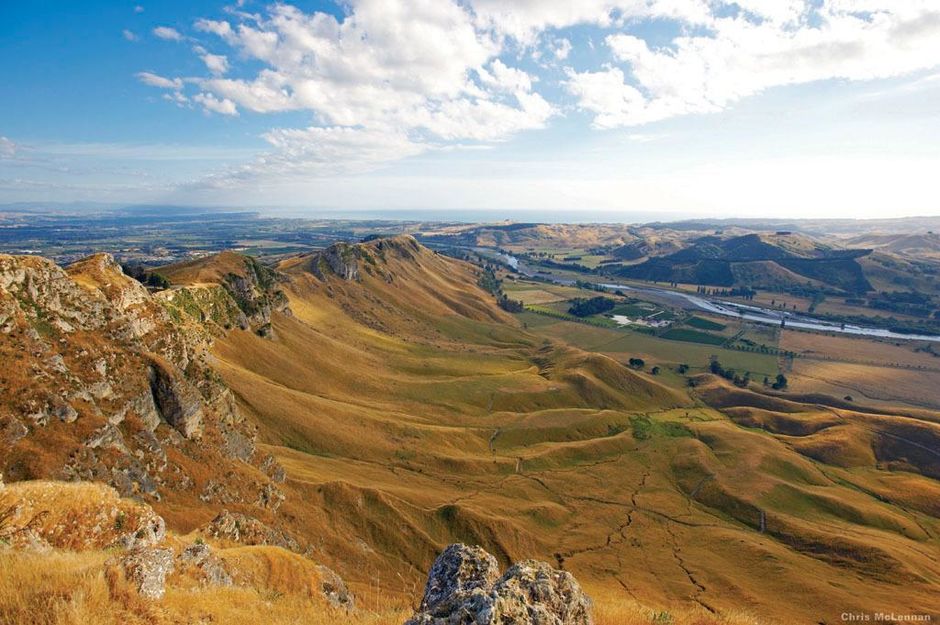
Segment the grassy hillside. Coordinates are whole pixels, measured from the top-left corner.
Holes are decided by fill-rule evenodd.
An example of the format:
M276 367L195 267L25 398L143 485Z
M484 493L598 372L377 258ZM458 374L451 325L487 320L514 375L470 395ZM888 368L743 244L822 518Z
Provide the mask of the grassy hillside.
M836 399L821 394L773 392L756 383L745 389L699 372L717 352L724 366L773 377L779 369L776 355L678 341L526 313L510 316L480 284L480 269L425 249L407 236L336 246L285 260L277 267L277 285L286 305L264 309L271 331L265 334L233 328L216 336L208 363L222 380L260 441L250 464L237 459L239 439L205 437L212 450L235 448L233 458L166 436L167 454L190 478L161 485L160 497L142 494L179 538L200 536L223 508L255 516L296 552L221 542L212 545L250 576L245 588L198 590L185 579L173 580L160 607L144 610L109 586L102 543L87 544L78 555L0 554L4 570L26 583L0 583L0 622L21 622L40 596L49 597L48 622L92 622L107 610L112 620L182 623L196 604L207 620L293 622L315 611L312 622L399 623L419 593L431 562L444 545L454 542L479 544L505 564L532 557L572 572L595 600L598 623L835 623L847 609L931 614L940 611L940 512L936 505L940 475L940 415ZM329 617L305 588L313 562L330 566L346 580L367 609L356 617ZM252 262L228 255L169 270L177 291L217 283ZM39 440L62 457L96 417L88 412L70 428L54 419ZM626 366L627 358L652 354L664 369L657 375ZM107 287L86 267L77 273L97 291ZM261 298L271 295L257 279L250 292ZM546 285L538 297L551 297L559 287ZM104 516L101 527L114 527L114 516ZM278 464L286 470L286 480L275 477ZM218 484L241 488L234 496ZM680 362L695 368L679 374Z
M582 351L573 333L608 330L557 321L554 334L531 322L528 328L495 307L491 296L478 288L475 268L416 247L406 238L351 247L344 258L356 262L358 278L351 279L347 264L333 272L315 255L283 262L293 317L274 316L277 341L263 341L249 334L233 334L215 346L218 368L246 411L259 422L263 440L287 470L289 495L282 508L286 525L298 535L315 536L324 559L360 587L371 583L398 597L421 580L437 549L454 540L481 544L505 562L523 557L545 558L573 572L599 601L599 612L626 600L674 610L677 604L722 612L743 609L785 622L834 619L861 595L875 602L897 602L896 583L903 579L906 605L935 610L940 570L930 557L940 525L924 498L910 493L903 503L886 502L872 490L906 479L908 493L933 483L931 457L912 457L905 443L855 453L869 464L851 465L825 451L826 439L796 442L758 430L707 384L695 398L686 395L683 378L650 376L626 368L614 358ZM742 405L769 401L764 410L783 415L815 408L754 395ZM623 352L635 353L634 335L626 335Z

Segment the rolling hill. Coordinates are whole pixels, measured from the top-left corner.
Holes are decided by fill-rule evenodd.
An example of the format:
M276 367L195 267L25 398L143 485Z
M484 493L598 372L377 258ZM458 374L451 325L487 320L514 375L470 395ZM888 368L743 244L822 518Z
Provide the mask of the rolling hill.
M810 283L820 284L846 293L862 293L872 289L857 260L871 252L866 249L838 249L827 246L801 235L787 234L747 234L728 238L706 236L693 240L687 247L671 254L652 258L643 263L608 269L613 275L654 281L675 282L727 287L748 286L775 288Z
M0 266L1 309L14 326L0 338L5 358L20 354L23 372L41 365L55 383L96 369L95 356L115 352L114 404L93 394L97 378L84 383L100 415L82 394L65 396L80 417L62 420L68 409L49 403L47 424L22 422L27 434L3 448L7 479L56 478L62 462L113 414L125 394L158 396L147 367L163 366L197 388L191 406L202 407L204 435L187 439L159 409L153 435L170 459L156 492L129 490L163 516L174 536L204 535L223 509L245 515L293 550L336 571L369 606L410 603L440 549L453 541L481 545L503 565L535 557L574 574L594 600L601 624L630 623L618 605L698 614L691 622L716 623L743 613L767 623L836 623L860 598L914 612L938 612L940 512L935 505L940 473L940 416L838 404L829 398L793 396L737 387L707 375L676 387L613 359L541 334L499 308L492 295L479 286L480 268L433 252L409 237L392 237L293 256L270 268L230 253L160 269L174 285L154 295L96 263L63 271L37 258L7 257ZM697 263L732 254L745 262L834 261L838 252L749 240L725 247L722 241L703 241ZM15 402L37 390L23 378L4 373L0 419L7 433L25 409ZM122 484L125 465L99 457L82 479ZM112 425L132 452L158 456L138 442L136 421L131 417ZM65 333L60 321L73 324L73 309L112 311L78 333ZM230 398L230 413L214 413L213 392ZM239 441L232 429L252 442L252 453L238 457ZM164 360L144 361L145 348ZM50 461L30 462L39 449ZM150 329L132 339L127 328ZM58 372L58 353L70 373Z

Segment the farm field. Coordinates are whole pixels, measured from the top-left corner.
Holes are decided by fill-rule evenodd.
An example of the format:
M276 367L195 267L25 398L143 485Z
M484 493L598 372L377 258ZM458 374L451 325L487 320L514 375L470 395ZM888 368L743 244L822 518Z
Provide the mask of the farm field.
M805 332L789 329L782 332L780 343L781 348L807 357L836 360L855 363L882 365L899 365L940 369L940 357L932 354L933 349L940 352L940 347L925 342L913 341L893 341L876 339L851 337Z
M935 370L927 371L906 370L891 367L863 365L841 362L825 362L798 358L793 360L791 369L786 374L791 381L791 388L794 392L821 393L837 397L850 396L856 401L875 402L880 405L895 406L901 404L936 410L940 408L937 387L940 372Z

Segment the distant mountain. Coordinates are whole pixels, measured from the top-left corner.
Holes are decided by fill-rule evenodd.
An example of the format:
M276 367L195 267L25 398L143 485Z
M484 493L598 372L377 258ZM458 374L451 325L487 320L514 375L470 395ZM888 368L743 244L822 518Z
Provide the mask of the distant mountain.
M814 283L852 293L867 292L872 288L856 259L871 253L869 249L843 249L831 247L808 237L788 232L781 232L776 234L749 234L727 238L716 236L706 236L693 240L689 246L674 253L652 258L643 263L611 269L611 273L620 276L655 281L688 283L722 287L747 286L781 287L790 284Z
M847 245L860 246L871 248L881 252L886 252L912 258L930 258L940 260L940 232L927 231L915 234L869 234L859 236L846 240Z

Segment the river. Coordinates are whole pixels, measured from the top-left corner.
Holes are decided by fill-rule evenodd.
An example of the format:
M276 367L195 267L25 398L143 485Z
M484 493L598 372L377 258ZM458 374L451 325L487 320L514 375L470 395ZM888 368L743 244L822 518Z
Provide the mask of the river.
M919 340L940 342L940 336L900 333L885 329L848 324L833 323L796 313L785 312L761 307L705 298L698 295L655 287L639 287L613 283L604 283L599 285L608 289L659 297L685 309L700 310L718 315L732 317L763 324L779 326L784 323L788 327L808 330L903 340ZM500 253L496 257L520 273L530 277L536 276L561 285L574 285L576 280L558 278L532 269L524 261L507 254Z

